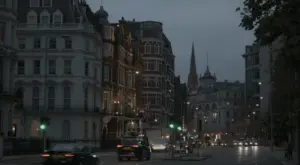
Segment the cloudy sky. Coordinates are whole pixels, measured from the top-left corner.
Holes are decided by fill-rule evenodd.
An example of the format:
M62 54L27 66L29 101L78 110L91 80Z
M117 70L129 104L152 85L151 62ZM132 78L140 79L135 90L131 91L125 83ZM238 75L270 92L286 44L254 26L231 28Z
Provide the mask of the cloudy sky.
M221 81L226 80L237 80L244 81L244 62L241 56L244 52L245 45L250 44L254 39L252 32L247 32L238 27L240 20L239 14L235 12L235 9L242 4L242 0L103 0L103 6L110 16L109 18L112 23L118 20L123 16L126 19L130 20L134 18L138 21L151 20L162 22L164 31L172 43L173 51L176 57L176 75L180 75L183 82L187 80L189 69L192 41L195 45L197 72L199 74L203 74L206 66L206 53L208 51L210 71L216 73L217 79ZM102 0L86 0L90 5L93 11L98 10Z

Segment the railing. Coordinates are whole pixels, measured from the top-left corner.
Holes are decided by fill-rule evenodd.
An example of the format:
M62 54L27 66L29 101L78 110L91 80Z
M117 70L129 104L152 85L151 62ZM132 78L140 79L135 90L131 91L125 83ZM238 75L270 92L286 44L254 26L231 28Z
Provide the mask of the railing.
M50 112L57 113L100 113L100 109L98 108L74 108L65 106L45 107L36 107L30 106L32 107L24 107L22 108L26 111L24 112L39 113L52 113Z
M52 29L59 30L91 30L91 32L95 32L93 26L91 25L86 25L78 23L66 23L62 24L18 24L17 26L18 30L45 30L49 29L54 30Z

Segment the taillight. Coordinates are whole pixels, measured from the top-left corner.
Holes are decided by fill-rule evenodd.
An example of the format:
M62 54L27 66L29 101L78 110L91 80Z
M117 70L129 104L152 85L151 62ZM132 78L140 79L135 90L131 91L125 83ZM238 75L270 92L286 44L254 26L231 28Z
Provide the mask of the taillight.
M66 157L74 157L74 154L67 154L63 155Z
M50 154L41 154L42 157L50 157Z
M123 146L121 145L117 145L117 148L121 148Z
M132 145L132 147L136 148L140 147L137 145Z

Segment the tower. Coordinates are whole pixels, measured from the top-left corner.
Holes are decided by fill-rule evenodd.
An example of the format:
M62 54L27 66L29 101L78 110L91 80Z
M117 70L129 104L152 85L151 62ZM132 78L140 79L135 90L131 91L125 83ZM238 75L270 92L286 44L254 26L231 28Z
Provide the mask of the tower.
M189 72L187 86L189 91L196 90L197 90L198 86L198 78L196 68L196 62L195 57L194 42L192 45L191 59L190 64L190 70Z

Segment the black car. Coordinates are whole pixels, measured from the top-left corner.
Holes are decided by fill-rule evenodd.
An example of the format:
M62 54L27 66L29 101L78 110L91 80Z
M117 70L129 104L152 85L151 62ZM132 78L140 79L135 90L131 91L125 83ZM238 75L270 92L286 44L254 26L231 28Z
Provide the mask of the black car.
M127 158L127 160L129 160L133 158L137 158L139 160L144 160L145 157L147 159L145 160L150 160L151 156L151 147L149 144L148 138L147 137L133 136L125 136L124 138L123 136L120 142L117 146L117 150L118 160L123 160L123 158Z
M99 161L100 161L98 157L94 154L93 153L92 147L80 144L75 144L71 143L73 144L56 144L52 149L48 150L41 154L43 158L42 164L45 165L98 165Z

